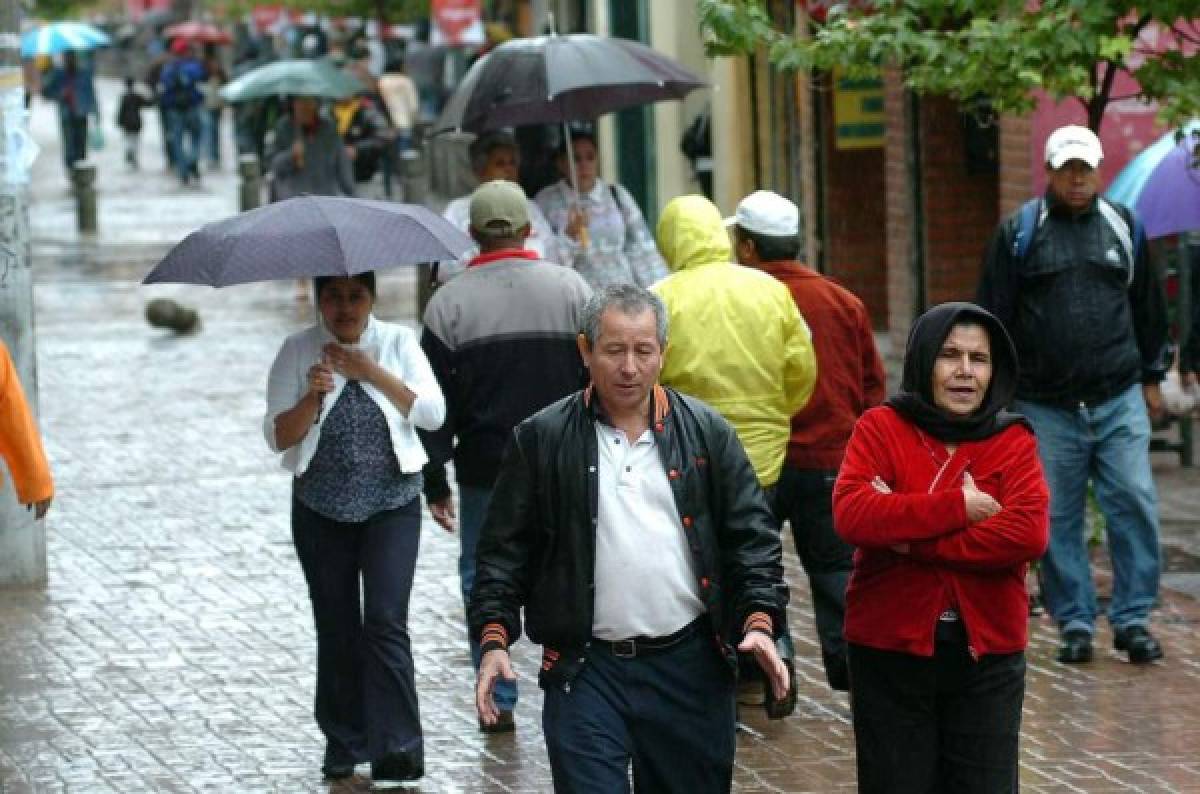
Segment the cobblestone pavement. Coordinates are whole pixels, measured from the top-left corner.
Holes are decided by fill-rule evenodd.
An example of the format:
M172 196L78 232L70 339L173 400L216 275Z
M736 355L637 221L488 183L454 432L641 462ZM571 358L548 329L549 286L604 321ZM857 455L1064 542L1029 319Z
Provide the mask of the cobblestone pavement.
M266 370L282 336L310 320L312 308L295 298L292 284L255 285L220 291L178 286L138 287L137 280L176 233L233 209L236 185L228 174L207 176L202 188L187 193L151 163L141 175L125 175L114 152L101 154L101 239L80 244L56 195L62 193L51 117L41 107L33 131L48 149L38 166L34 210L40 414L60 493L48 521L49 586L43 591L0 592L0 792L282 792L367 791L365 776L334 787L318 779L322 743L311 717L315 644L307 599L287 528L288 481L260 437ZM1102 626L1096 662L1071 668L1052 661L1056 634L1045 618L1034 619L1022 755L1022 788L1034 792L1200 792L1200 604L1174 590L1165 592L1157 622L1168 658L1148 668L1133 668L1106 647L1111 636ZM540 792L550 790L534 677L537 661L528 643L518 644L518 671L525 684L515 734L487 739L476 731L455 566L456 541L425 520L411 619L428 756L421 792ZM854 789L854 760L848 701L825 688L803 574L789 552L801 695L797 714L771 723L756 708L745 708L734 788L740 792L827 792ZM181 337L147 327L141 316L146 299L166 295L198 308L205 324L196 334ZM1196 515L1194 475L1158 459L1165 517L1187 529ZM382 278L380 316L412 322L412 274L397 271ZM125 215L103 214L107 204L126 207Z

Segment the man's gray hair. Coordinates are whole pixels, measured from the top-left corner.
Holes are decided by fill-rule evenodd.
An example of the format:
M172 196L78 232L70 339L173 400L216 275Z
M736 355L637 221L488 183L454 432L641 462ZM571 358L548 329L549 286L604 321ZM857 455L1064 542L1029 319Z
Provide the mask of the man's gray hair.
M659 296L647 289L629 284L617 284L603 287L596 290L587 302L583 310L583 332L590 347L594 347L599 330L601 318L606 310L613 308L628 316L636 316L648 310L654 311L657 340L662 348L666 348L668 327L666 308Z
M471 142L468 148L468 153L472 169L477 174L483 171L493 151L500 148L509 148L517 151L518 147L514 135L502 130L484 132Z

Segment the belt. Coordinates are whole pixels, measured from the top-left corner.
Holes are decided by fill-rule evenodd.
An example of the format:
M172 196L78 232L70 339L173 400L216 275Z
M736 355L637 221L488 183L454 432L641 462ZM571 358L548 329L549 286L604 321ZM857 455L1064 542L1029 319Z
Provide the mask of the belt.
M607 649L615 656L621 658L632 658L651 655L665 651L687 639L695 633L704 619L700 617L674 633L660 637L637 637L613 641L596 638L591 639L593 645Z

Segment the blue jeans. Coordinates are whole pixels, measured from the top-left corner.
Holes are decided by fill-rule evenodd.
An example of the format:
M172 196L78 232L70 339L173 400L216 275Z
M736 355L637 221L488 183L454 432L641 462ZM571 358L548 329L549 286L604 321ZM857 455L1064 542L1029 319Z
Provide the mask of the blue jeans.
M196 166L201 149L204 124L203 118L204 108L197 106L186 109L166 109L165 116L171 154L170 159L176 168L181 180L186 182L192 174L196 173ZM188 143L185 147L185 137Z
M317 673L315 717L327 741L325 765L351 764L402 752L415 762L423 762L423 746L410 637L407 626L408 608L419 545L421 516L419 498L400 508L379 513L360 523L346 523L330 520L293 499L292 515L293 538L311 598L317 637Z
M735 745L734 674L717 649L706 621L692 636L659 653L631 658L617 657L604 645L593 642L586 662L568 690L557 687L546 687L542 723L556 793L562 794L610 794L629 791L629 769L632 764L634 791L667 794L716 794L731 791Z
M476 573L476 550L482 525L486 516L492 493L492 489L459 485L460 501L459 509L460 541L459 573L464 609L469 604ZM511 712L515 707L518 697L516 682L499 680L494 689L494 700L498 709ZM481 657L479 642L468 626L468 638L473 665L477 671Z
M1031 420L1038 438L1039 452L1050 493L1050 544L1043 561L1043 593L1049 610L1063 631L1078 630L1093 631L1098 610L1086 544L1084 520L1088 480L1094 481L1096 499L1105 518L1108 547L1113 570L1113 592L1107 619L1115 629L1148 624L1150 611L1156 600L1160 574L1160 553L1157 517L1157 498L1148 456L1150 427L1140 385L1135 384L1121 394L1096 405L1065 408L1018 400L1013 408Z

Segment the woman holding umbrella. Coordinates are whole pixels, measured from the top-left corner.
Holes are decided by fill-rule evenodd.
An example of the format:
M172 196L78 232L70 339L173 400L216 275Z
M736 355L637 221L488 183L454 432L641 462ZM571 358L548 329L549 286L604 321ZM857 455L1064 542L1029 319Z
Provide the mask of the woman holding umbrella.
M316 719L327 741L322 770L329 780L351 777L356 763L370 760L375 781L415 780L423 775L423 746L407 617L420 534L421 467L427 460L415 429L437 430L446 412L445 399L413 332L404 326L379 321L371 315L376 295L374 272L351 276L315 278L314 286L320 318L317 324L286 339L269 375L264 433L272 449L283 454L283 466L293 472L292 534L308 586L317 630Z
M352 165L335 125L319 113L320 105L317 97L300 95L291 99L291 114L280 119L275 128L273 141L266 158L273 179L271 200L276 201L302 195L354 196L355 192Z
M666 276L668 271L636 202L624 187L599 179L596 141L593 132L575 129L571 131L569 139L565 137L558 154L558 167L564 178L539 192L535 200L560 238L560 249L567 253L567 264L572 265L595 289L609 284L630 283L646 287ZM567 150L568 144L572 150L574 179Z

